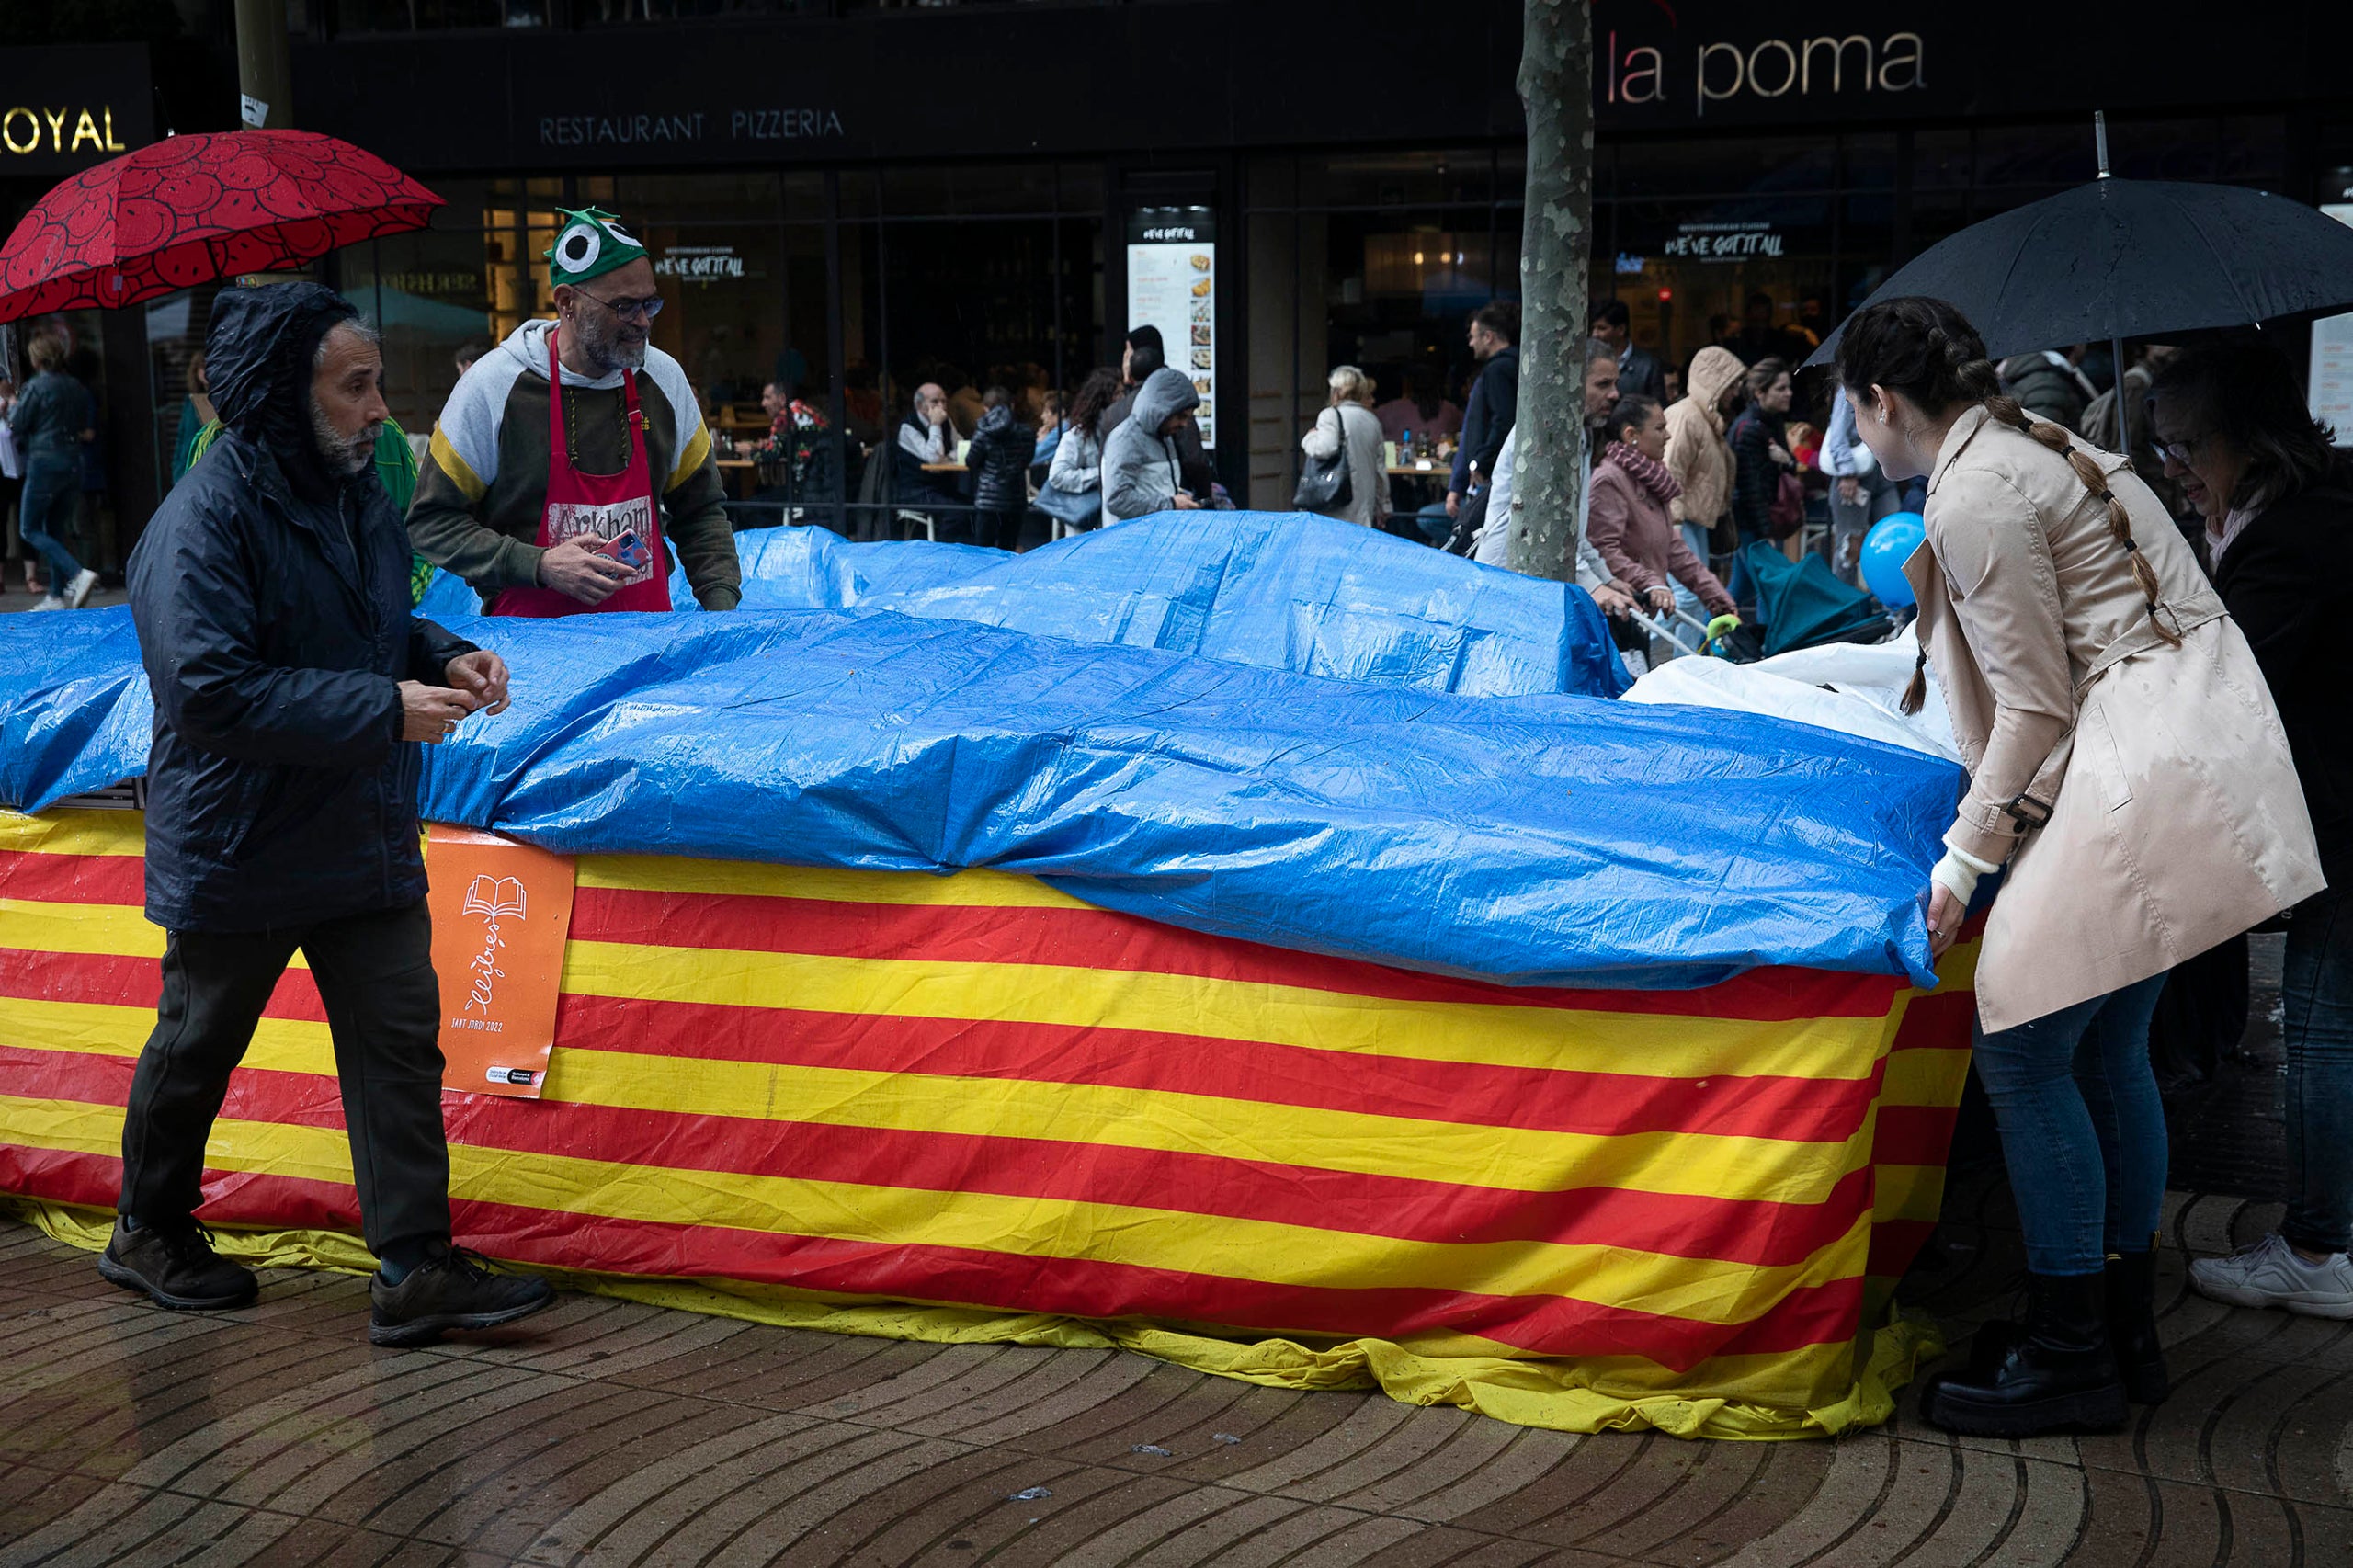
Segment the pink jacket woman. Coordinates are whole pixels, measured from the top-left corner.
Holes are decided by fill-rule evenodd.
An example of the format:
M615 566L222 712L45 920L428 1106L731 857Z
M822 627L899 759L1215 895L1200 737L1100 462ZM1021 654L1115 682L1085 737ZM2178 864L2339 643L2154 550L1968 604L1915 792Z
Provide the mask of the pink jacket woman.
M1713 615L1736 613L1733 597L1686 544L1671 511L1681 487L1661 460L1667 438L1665 417L1655 402L1631 395L1620 401L1609 417L1610 443L1592 475L1587 535L1614 576L1642 596L1671 595L1670 579L1688 588Z

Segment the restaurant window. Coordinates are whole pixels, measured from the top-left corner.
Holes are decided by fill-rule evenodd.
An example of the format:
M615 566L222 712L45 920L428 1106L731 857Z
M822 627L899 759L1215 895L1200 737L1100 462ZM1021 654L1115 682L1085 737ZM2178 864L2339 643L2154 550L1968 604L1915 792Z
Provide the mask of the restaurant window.
M1700 348L1720 341L1751 361L1767 354L1802 358L1893 268L1903 142L1893 131L1844 135L1658 140L1620 144L1608 182L1597 180L1592 297L1614 296L1628 305L1631 337L1673 369L1683 369ZM1942 177L1959 182L1955 200L1965 200L1972 147L1965 131L1949 144L1932 131L1913 136L1914 180L1923 161L1938 161Z
M188 450L205 420L195 402L199 391L191 379L191 371L199 359L212 304L222 284L210 283L173 293L144 305L145 338L148 346L153 426L151 438L156 474L165 488L173 482L178 458Z
M977 426L986 389L1002 384L1013 397L1016 418L1035 425L1050 392L1070 398L1098 359L1105 336L1103 172L1101 164L931 165L840 174L840 312L845 490L852 532L863 535L945 518L951 508L904 506L889 454L919 386L936 382L946 395L955 438L967 443ZM942 489L962 489L961 475L934 480Z
M951 395L961 435L969 436L984 388L1001 381L1017 394L1023 417L1033 419L1048 391L1072 392L1098 358L1104 329L1101 165L1050 164L954 166L903 178L900 171L733 171L446 182L449 202L430 229L348 248L337 261L341 284L385 336L388 402L405 430L427 433L456 381L455 352L471 338L503 340L525 321L554 314L543 256L555 239L558 208L597 204L620 215L646 247L665 302L652 340L683 364L722 450L723 475L738 523L889 521L890 496L864 488L871 456L890 441L916 384L937 379ZM791 460L789 479L760 449L771 431L761 394L771 381L823 414L835 443L822 464Z
M515 231L432 231L392 236L346 254L341 284L347 295L381 335L385 365L384 392L395 421L415 437L429 434L458 378L457 357L462 348L494 345L505 336L500 323L518 324L535 312L537 292L510 260L526 244Z
M1965 128L1918 131L1913 134L1912 183L1915 189L1968 188L1972 176L1972 133Z
M2019 126L1979 127L1974 131L1973 187L1979 189L2007 187L2039 187L2053 191L2091 181L2097 172L2093 130L2089 123Z
M1831 189L1836 186L1835 142L1829 136L1789 137L1748 135L1728 138L1629 142L1618 146L1613 194L1620 199L1706 195L1747 192Z
M1699 203L1620 202L1617 295L1629 304L1635 341L1659 354L1665 363L1680 368L1701 347L1722 342L1750 363L1768 354L1801 358L1837 320L1837 260L1832 197L1768 198L1743 197Z
M467 28L541 28L548 23L548 0L323 0L331 25L337 33L407 32Z
M1279 509L1288 506L1297 471L1297 441L1327 403L1326 373L1339 364L1354 364L1373 377L1377 403L1392 403L1414 392L1460 411L1476 366L1465 342L1468 319L1481 305L1518 295L1521 165L1517 147L1505 158L1495 149L1257 157L1245 169L1247 312L1247 484L1250 506ZM1443 489L1435 479L1401 481L1392 504L1407 512L1438 500Z
M2285 181L2289 166L2287 120L2281 116L2228 117L2222 121L2218 154L2218 177L2222 181L2276 187Z
M573 0L572 17L577 26L595 26L768 15L824 14L829 10L824 0Z

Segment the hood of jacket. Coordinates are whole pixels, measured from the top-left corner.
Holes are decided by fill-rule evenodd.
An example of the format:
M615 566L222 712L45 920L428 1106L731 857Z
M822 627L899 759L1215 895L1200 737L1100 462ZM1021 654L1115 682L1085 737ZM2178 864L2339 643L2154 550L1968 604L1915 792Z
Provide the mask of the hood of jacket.
M315 498L334 495L337 483L316 449L310 415L313 364L320 341L338 324L358 319L357 309L332 290L315 283L301 282L225 290L216 298L206 339L206 361L211 398L222 426L251 445L272 455L298 493Z
M976 426L976 434L983 432L994 433L1006 428L1014 423L1014 414L1010 405L1000 405L983 412Z
M1201 400L1188 376L1171 368L1165 367L1154 371L1135 395L1128 418L1157 440L1162 426L1171 415L1196 408Z
M559 324L551 319L526 320L499 344L495 351L515 360L524 371L541 381L547 380L550 358L550 339ZM617 369L591 382L567 369L566 385L602 388L620 385L620 372ZM649 360L653 351L649 344Z
M1734 353L1719 346L1710 346L1699 350L1692 361L1687 380L1687 391L1690 398L1703 408L1712 411L1727 387L1745 374L1745 367Z

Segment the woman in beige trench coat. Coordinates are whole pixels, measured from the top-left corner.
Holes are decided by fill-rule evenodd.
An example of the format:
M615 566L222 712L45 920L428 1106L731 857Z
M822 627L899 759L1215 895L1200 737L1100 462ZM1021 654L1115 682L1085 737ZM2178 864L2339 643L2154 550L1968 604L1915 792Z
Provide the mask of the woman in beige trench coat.
M1872 304L1845 324L1836 364L1864 440L1892 479L1927 475L1927 543L1906 567L1920 607L1921 663L1933 663L1972 778L1930 888L1929 933L1940 952L1953 941L1979 876L2007 867L1977 964L1977 1065L1995 1110L2031 1271L2027 1322L1981 1329L1970 1367L1932 1380L1922 1394L1925 1417L1950 1430L1999 1437L2121 1423L2129 1397L2153 1403L2167 1392L2152 1312L2151 1251L2165 1185L2165 1133L2146 1048L2148 1023L2168 968L2293 905L2322 887L2315 845L2286 738L2252 653L2155 498L2122 459L2091 449L2003 397L1981 337L1949 304L1914 297Z

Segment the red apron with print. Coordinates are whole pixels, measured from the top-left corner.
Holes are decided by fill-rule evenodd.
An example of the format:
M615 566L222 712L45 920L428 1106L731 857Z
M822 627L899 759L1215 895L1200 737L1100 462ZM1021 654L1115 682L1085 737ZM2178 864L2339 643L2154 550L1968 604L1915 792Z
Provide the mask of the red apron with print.
M550 333L550 463L544 509L536 543L543 550L586 534L610 541L633 531L647 549L648 562L601 603L591 606L544 586L500 590L491 604L490 614L548 619L588 611L666 611L671 608L666 562L643 436L643 419L633 370L623 370L622 382L631 449L623 471L611 476L582 472L572 461L563 416L560 367L553 333Z

